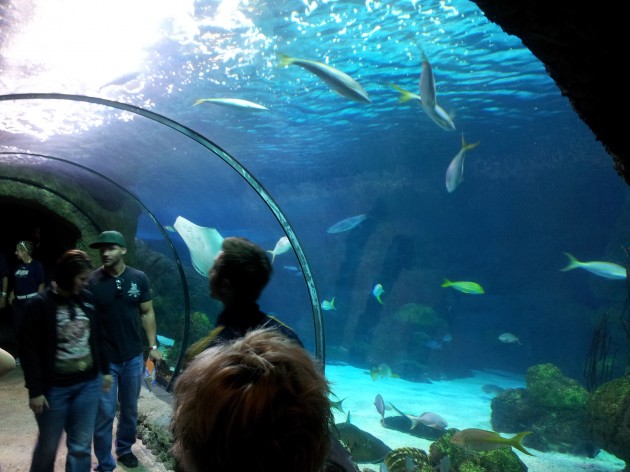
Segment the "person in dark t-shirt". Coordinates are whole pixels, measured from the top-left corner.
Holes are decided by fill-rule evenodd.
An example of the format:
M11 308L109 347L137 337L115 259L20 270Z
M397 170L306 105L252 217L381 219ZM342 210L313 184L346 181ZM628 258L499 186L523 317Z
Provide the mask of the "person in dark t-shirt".
M136 441L138 415L137 404L143 379L144 353L144 334L149 342L149 357L157 363L162 358L157 346L157 335L156 322L148 280L144 272L126 265L124 259L127 249L124 236L116 231L104 231L90 247L99 249L102 266L91 273L88 286L93 295L96 311L103 327L106 355L110 362L110 371L113 377L113 388L101 396L94 434L94 450L98 463L94 470L105 472L111 471L117 466L112 454L113 423L119 402L120 411L116 433L115 448L118 462L129 468L138 467L138 460L130 449Z

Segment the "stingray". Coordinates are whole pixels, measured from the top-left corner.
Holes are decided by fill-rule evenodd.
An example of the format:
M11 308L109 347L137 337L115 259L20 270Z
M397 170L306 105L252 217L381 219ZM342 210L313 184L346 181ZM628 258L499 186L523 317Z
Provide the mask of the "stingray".
M215 257L221 249L224 238L219 233L215 228L211 228L199 226L193 223L182 216L178 216L173 226L182 238L189 250L194 269L202 276L208 277L208 273L214 263Z

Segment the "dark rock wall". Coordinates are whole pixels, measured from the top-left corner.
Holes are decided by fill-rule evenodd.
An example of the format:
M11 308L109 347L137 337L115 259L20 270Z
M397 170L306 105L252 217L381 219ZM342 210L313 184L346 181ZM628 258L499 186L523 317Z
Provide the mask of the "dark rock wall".
M552 2L539 0L473 0L491 21L499 25L506 33L519 37L523 43L545 66L547 71L562 92L570 101L575 111L590 128L611 156L618 173L630 184L630 156L624 116L629 100L625 88L627 80L622 70L627 52L622 50L627 44L626 26L621 24L625 15L612 2L596 3L584 3L561 0Z

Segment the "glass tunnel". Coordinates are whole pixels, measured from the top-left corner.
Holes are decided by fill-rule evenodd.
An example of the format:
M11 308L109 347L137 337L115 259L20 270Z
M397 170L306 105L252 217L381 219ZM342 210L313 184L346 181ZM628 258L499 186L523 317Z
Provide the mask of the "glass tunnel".
M3 2L0 38L0 206L3 215L0 248L12 268L16 241L38 237L37 255L49 274L59 254L73 246L86 250L98 265L99 254L87 246L104 230L117 229L131 242L126 262L149 276L163 360L157 378L169 392L180 369L184 350L213 327L222 305L209 297L207 272L222 237L243 236L269 251L275 272L259 301L262 310L289 324L324 366L338 405L336 422L350 421L377 436L394 429L390 446L406 446L411 434L386 425L394 410L375 411L376 394L405 412L439 411L451 427L496 429L491 404L500 390L526 388L536 367L552 365L586 391L623 375L628 340L621 327L626 319L625 248L630 245L629 190L613 168L613 162L546 73L544 67L519 41L488 21L474 3L463 0L418 2L274 1L112 1L88 5L81 1ZM592 460L605 472L619 466L620 456L612 446L593 457L570 453L562 444L582 441L576 436L555 443L548 435L540 456L561 451L557 470L570 470ZM604 323L609 323L607 352L594 364L592 347ZM12 346L9 310L3 310L1 344ZM593 263L612 264L623 276L593 271ZM533 470L541 470L539 458L519 456ZM291 245L286 252L275 250L285 236Z

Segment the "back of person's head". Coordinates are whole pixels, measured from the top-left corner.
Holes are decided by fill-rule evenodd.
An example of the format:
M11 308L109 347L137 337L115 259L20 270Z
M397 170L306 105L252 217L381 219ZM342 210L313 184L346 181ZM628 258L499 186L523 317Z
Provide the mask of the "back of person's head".
M171 424L174 441L172 453L185 472L228 472L241 471L274 472L283 471L322 472L330 446L329 423L331 419L328 383L323 373L307 351L273 329L267 328L250 331L242 338L212 347L197 356L175 382L175 404Z
M67 291L72 291L74 286L74 278L87 270L92 270L91 260L87 253L78 249L67 250L58 260L56 264L53 278L57 286Z
M232 288L241 300L250 301L258 299L262 291L269 281L272 273L272 266L266 251L254 243L244 238L238 237L228 237L223 241L221 254L216 263L214 269L219 278L229 280Z

